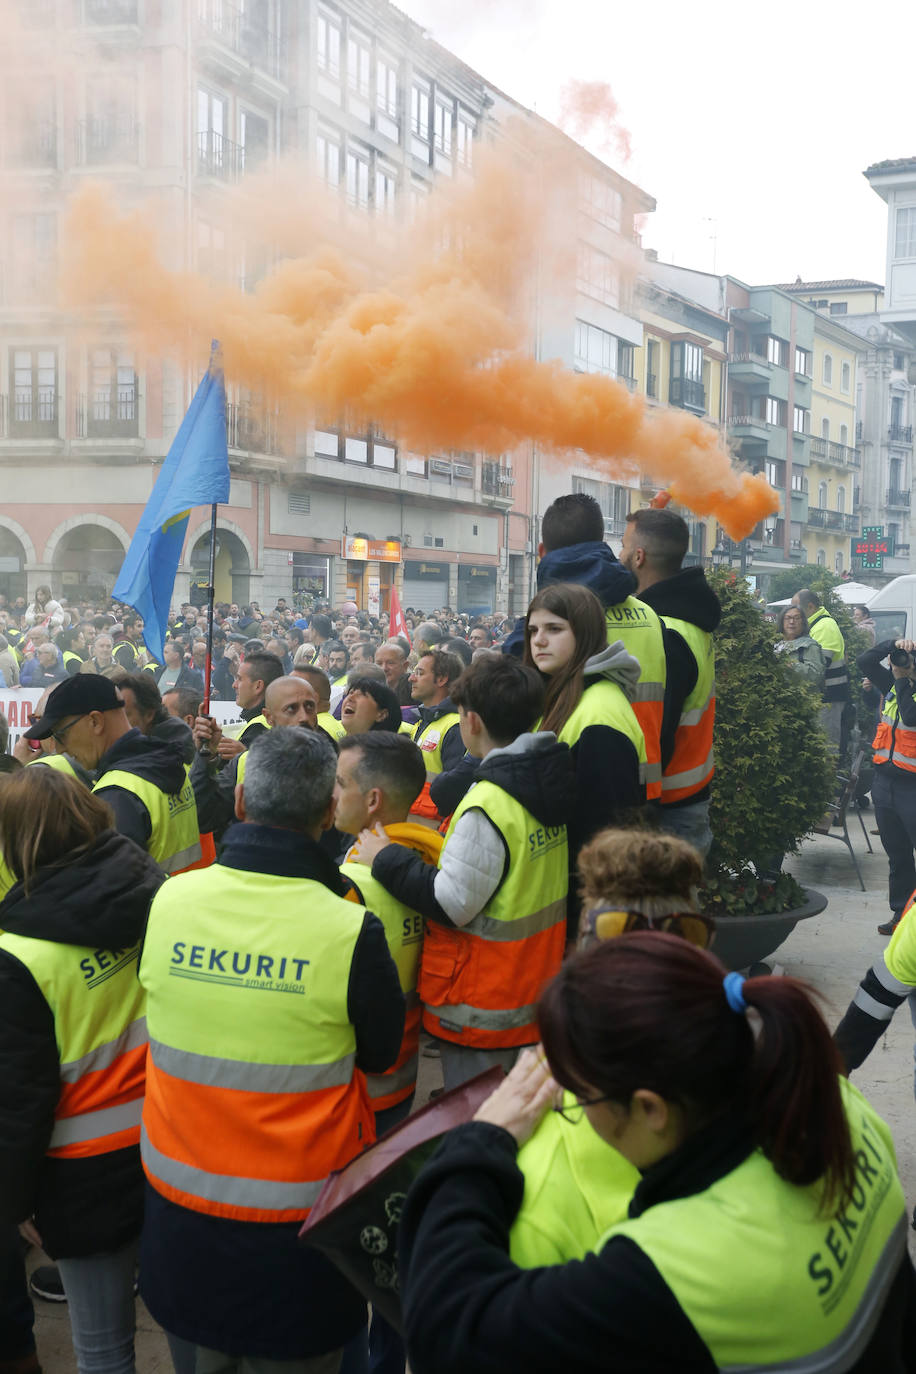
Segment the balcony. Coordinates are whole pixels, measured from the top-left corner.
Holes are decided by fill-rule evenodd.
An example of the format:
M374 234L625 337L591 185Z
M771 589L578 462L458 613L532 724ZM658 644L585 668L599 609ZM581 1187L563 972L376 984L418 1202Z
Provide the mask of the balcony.
M213 177L223 181L237 182L244 172L245 152L243 147L212 130L198 132L198 146L197 169L198 175Z
M909 509L911 504L911 491L900 491L892 488L887 490L885 504L889 507L896 507Z
M699 412L705 413L706 409L705 389L702 382L688 378L672 378L669 387L669 401L673 405Z
M832 464L842 467L861 467L861 455L857 449L839 443L835 443L818 436L812 436L810 442L811 457L823 462Z
M912 445L913 435L913 427L895 424L891 424L888 428L888 438L889 442L908 445Z
M620 374L615 378L619 383L627 388L631 392L636 392L638 383L636 377Z
M59 413L57 393L49 388L39 387L30 391L21 391L11 398L6 396L0 398L0 435L5 438L32 439L59 439L58 415Z
M138 21L138 0L84 0L84 13L85 21L92 24L109 26L120 25L136 25Z
M280 78L280 47L278 35L252 20L250 14L225 0L197 0L197 22L202 34L233 54L245 65L259 68L275 79Z
M237 451L264 454L278 454L278 418L276 414L255 408L246 403L226 403L227 440L228 447Z
M622 538L626 530L627 522L625 518L604 516L604 530L605 540L612 538Z
M908 543L903 544L899 543L895 545L894 556L906 559L909 559L910 553L910 544Z
M844 526L844 515L840 512L819 507L809 506L807 518L807 523L813 527L831 530L842 530Z
M860 516L856 514L843 514L843 526L845 531L855 534L859 533L860 527Z
M76 438L109 439L137 438L139 434L139 400L136 382L119 384L114 387L94 392L91 396L81 395L76 399Z
M77 146L76 153L78 165L95 166L117 163L136 164L138 160L140 129L138 124L130 115L80 121L77 126Z
M752 439L767 442L776 427L770 424L762 416L746 415L736 415L729 418L728 423L729 432L738 438Z
M482 495L511 505L513 498L514 480L511 473L511 469L497 462L484 461L481 466L481 481L480 485Z
M56 124L52 121L38 121L22 128L13 133L5 160L7 166L25 169L57 168L57 133Z
M729 363L729 378L737 383L759 383L768 385L774 367L765 356L750 352L743 352L730 354Z

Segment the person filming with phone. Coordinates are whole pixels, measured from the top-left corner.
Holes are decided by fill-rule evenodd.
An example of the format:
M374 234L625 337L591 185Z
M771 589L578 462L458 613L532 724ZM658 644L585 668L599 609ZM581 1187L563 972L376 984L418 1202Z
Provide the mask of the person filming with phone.
M916 689L916 641L906 638L881 642L858 657L857 667L883 695L883 703L880 718L873 742L874 766L872 793L880 838L889 860L889 902L892 913L891 921L878 925L878 933L888 936L892 934L916 885L916 861L913 856L916 843Z

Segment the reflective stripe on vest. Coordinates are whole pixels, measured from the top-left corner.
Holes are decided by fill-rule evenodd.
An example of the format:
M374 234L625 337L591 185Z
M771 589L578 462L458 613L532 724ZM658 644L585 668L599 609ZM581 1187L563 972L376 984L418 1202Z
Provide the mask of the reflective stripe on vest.
M338 740L342 738L346 733L345 729L341 722L328 712L323 712L317 716L317 725L322 728L330 735L332 739Z
M417 991L418 972L423 938L423 917L394 898L373 876L366 865L353 862L340 864L340 872L353 883L357 900L380 919L384 927L390 953L397 967L400 985L407 1002L404 1033L398 1056L393 1066L383 1074L365 1074L366 1086L375 1111L381 1111L406 1099L415 1091L419 1049L420 1007Z
M304 1220L327 1174L347 1163L374 1138L373 1116L361 1075L354 1071L355 1032L348 1015L347 998L353 956L366 910L333 894L319 882L230 869L218 863L164 884L151 909L139 977L149 993L147 1013L151 1040L141 1150L150 1185L170 1200L197 1212L255 1222Z
M640 662L640 675L632 705L645 739L645 763L641 773L648 799L658 799L662 792L661 738L667 669L661 620L653 609L633 595L624 601L606 608L608 642L622 641L627 651Z
M662 616L664 625L678 633L685 641L697 665L697 681L692 691L685 700L675 734L674 751L663 776L662 793L663 802L679 801L699 792L708 784L714 773L713 737L715 714L715 655L712 635L689 622L675 618Z
M612 1226L600 1243L622 1236L638 1247L654 1265L710 1353L716 1368L725 1371L786 1371L814 1374L853 1369L867 1348L906 1253L905 1205L888 1128L856 1090L842 1079L841 1088L857 1164L853 1192L841 1211L823 1216L819 1186L799 1187L782 1180L760 1150L700 1193L657 1204L641 1215Z
M60 1064L61 1085L47 1154L57 1157L89 1157L137 1144L144 1088L147 1045L144 992L137 978L138 945L115 951L57 943L9 933L0 934L0 948L11 954L28 969L51 1011Z
M149 814L152 828L147 850L165 872L171 875L178 874L199 863L202 856L194 793L185 767L185 781L179 793L167 794L150 781L122 769L111 769L95 782L93 791L116 786L138 797Z
M838 625L824 607L820 607L808 619L810 635L823 649L827 663L825 671L823 695L825 700L841 700L848 696L849 679L845 658L845 643Z
M426 779L423 789L409 811L411 815L431 820L437 825L441 817L430 795L430 783L443 771L442 754L442 745L449 730L459 725L460 718L457 712L448 712L428 723L418 722L413 729L412 737L422 752L426 774Z
M507 792L487 779L473 784L455 810L441 851L444 856L456 824L467 810L481 810L500 833L508 856L505 875L485 908L466 925L453 929L432 921L427 922L420 967L419 988L425 1028L441 1038L481 1048L505 1048L532 1043L536 1038L536 1005L544 986L560 967L565 943L568 878L568 850L565 826L546 828Z
M885 698L882 714L873 742L873 760L876 765L892 764L907 772L916 772L916 727L905 726L900 719L895 683Z
M586 728L593 726L605 726L617 730L631 741L637 756L640 782L644 781L646 764L646 740L633 706L620 686L605 678L586 679L586 687L577 706L558 733L558 740L573 748Z

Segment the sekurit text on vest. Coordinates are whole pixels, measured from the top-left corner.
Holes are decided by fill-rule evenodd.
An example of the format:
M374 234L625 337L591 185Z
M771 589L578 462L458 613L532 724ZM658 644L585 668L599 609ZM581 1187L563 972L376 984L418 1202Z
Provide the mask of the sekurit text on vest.
M648 612L643 608L638 606L632 607L618 605L607 608L606 613L607 620L620 624L642 624L649 623L650 618Z
M808 1266L809 1278L818 1284L817 1292L825 1315L834 1309L852 1280L856 1267L854 1261L893 1182L894 1171L888 1158L864 1121L860 1121L859 1128L863 1148L855 1150L855 1182L843 1209L838 1211L828 1226L823 1238L823 1248L811 1256Z
M288 955L280 956L193 944L183 941L173 943L169 974L204 982L250 989L292 993L301 995L305 993L305 971L311 963L309 959Z

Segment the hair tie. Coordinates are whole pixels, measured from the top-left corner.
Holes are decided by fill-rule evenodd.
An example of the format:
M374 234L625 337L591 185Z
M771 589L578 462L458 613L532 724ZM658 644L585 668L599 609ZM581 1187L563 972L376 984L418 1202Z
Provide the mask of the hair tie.
M748 1009L742 990L746 979L742 974L733 971L726 974L723 980L723 986L727 1002L732 1011L739 1014L745 1013Z

